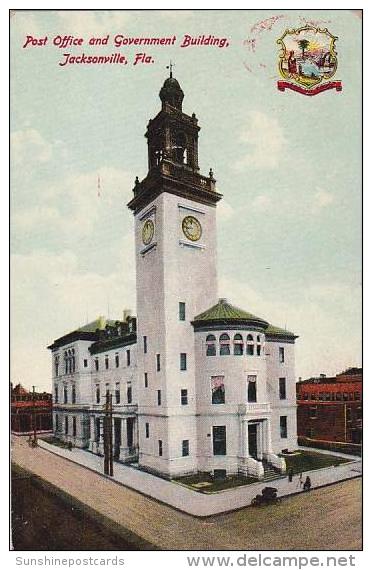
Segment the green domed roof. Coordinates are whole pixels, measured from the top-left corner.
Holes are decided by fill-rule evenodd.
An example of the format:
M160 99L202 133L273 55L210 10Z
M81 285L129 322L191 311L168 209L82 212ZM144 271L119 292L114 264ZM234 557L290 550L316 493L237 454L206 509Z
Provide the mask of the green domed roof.
M198 315L194 319L194 323L199 323L209 321L219 321L223 322L230 321L237 321L241 322L243 321L262 326L262 328L266 328L269 324L267 321L248 312L232 305L225 299L219 299L219 302L206 311Z

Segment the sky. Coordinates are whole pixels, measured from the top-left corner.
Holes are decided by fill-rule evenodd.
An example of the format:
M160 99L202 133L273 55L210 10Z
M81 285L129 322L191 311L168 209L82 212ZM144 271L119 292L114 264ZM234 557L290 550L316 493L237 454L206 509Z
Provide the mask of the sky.
M321 373L331 375L361 362L361 20L357 10L322 11L318 10L174 11L16 11L11 19L11 382L51 390L51 357L46 347L55 339L103 314L117 320L126 307L136 312L133 215L125 206L131 197L135 177L144 178L147 172L147 147L144 135L147 123L160 109L159 91L168 73L169 59L175 63L174 72L185 94L183 111L200 119L199 164L205 175L212 166L223 200L217 205L219 297L299 335L296 352L296 377L304 378ZM308 24L327 29L337 37L338 68L334 79L342 80L343 92L330 90L313 97L277 89L279 46L276 41L287 30ZM60 65L66 52L76 56L82 53L94 55L125 54L128 65ZM175 46L113 46L113 39L117 33L129 38L176 36ZM206 46L179 47L185 35L227 38L228 47ZM85 39L82 46L60 48L52 44L57 35ZM154 62L133 64L136 53L145 52ZM46 45L24 46L27 36L40 40L47 37ZM108 45L88 46L88 39L108 37Z

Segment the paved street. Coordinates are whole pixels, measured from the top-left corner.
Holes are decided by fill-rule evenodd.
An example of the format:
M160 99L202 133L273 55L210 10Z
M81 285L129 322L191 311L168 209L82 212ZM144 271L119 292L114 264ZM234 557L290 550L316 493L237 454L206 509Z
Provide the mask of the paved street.
M259 509L246 508L236 512L216 516L203 520L190 516L107 479L92 471L40 448L30 449L25 439L14 437L12 458L15 463L37 475L83 503L98 513L159 548L174 550L277 549L281 550L304 549L359 549L361 545L361 479L355 479L285 499L281 504ZM212 497L201 496L205 502Z
M113 479L122 484L193 516L209 516L224 513L250 505L252 500L268 483L260 482L227 490L209 495L200 494L183 485L165 480L127 465L115 463ZM351 456L344 456L350 458L350 463L342 464L336 467L314 470L309 472L313 488L324 486L339 481L360 476L361 472L361 460ZM77 463L101 474L103 473L103 458L75 447L71 451L39 440L39 445L52 453ZM302 492L298 476L294 476L291 483L285 476L268 484L277 488L279 497L297 493ZM305 471L303 475L303 481L307 475Z

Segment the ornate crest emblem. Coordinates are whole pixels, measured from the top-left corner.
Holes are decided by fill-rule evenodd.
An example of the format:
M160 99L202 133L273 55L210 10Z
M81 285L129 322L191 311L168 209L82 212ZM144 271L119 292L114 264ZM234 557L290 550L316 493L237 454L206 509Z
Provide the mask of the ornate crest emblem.
M328 81L335 75L337 68L337 53L335 49L335 43L338 38L330 33L326 28L322 29L307 25L298 29L286 30L282 36L276 42L282 47L279 56L279 73L286 81L278 81L278 88L281 92L288 88L303 94L311 96L326 90L335 88L338 92L342 90L341 81Z

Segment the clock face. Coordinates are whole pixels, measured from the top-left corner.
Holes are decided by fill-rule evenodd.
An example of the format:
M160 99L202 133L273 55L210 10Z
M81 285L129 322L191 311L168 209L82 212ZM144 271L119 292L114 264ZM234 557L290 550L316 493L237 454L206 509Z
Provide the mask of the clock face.
M154 224L152 220L148 219L146 221L143 226L142 233L142 240L144 244L145 245L146 245L150 244L153 238L154 234Z
M182 229L185 235L189 240L194 241L198 241L202 234L202 228L200 223L195 217L191 216L186 216L182 222Z

